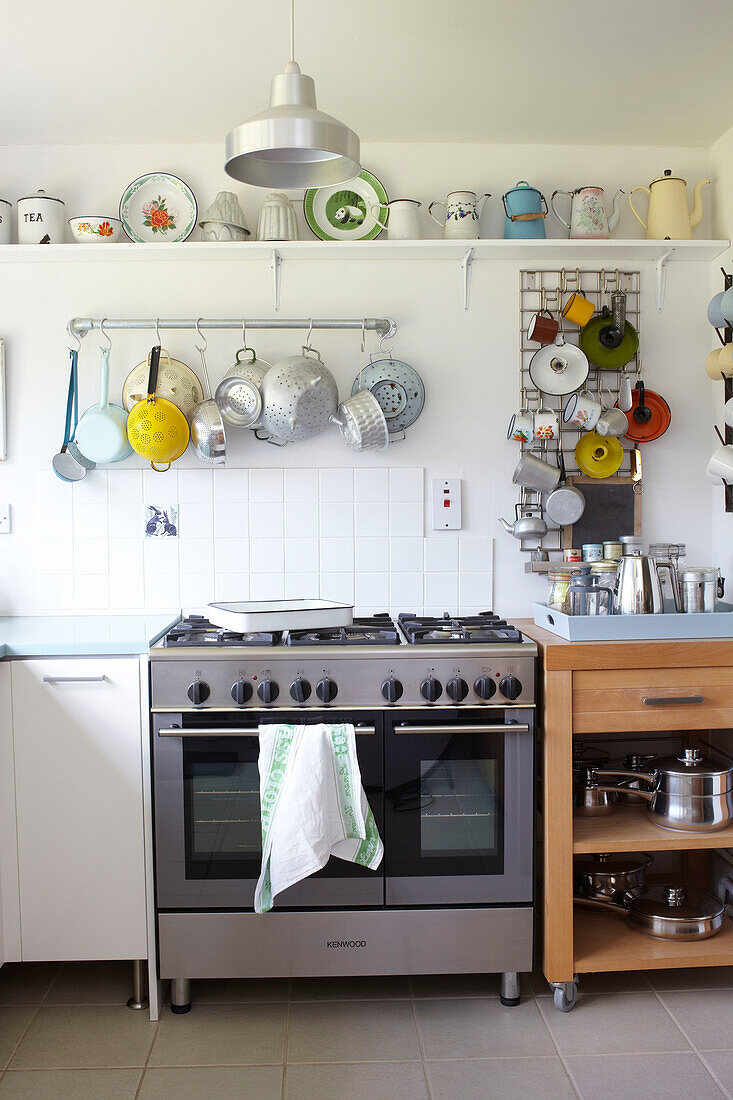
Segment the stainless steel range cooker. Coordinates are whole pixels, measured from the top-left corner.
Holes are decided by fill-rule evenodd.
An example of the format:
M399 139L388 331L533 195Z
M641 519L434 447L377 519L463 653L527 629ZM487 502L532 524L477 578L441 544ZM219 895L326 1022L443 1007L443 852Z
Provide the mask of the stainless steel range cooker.
M193 616L173 629L150 651L158 928L160 976L172 980L172 1010L190 1009L190 978L502 972L502 1003L518 1004L518 973L532 967L535 686L536 646L490 612L468 618L375 615L338 630L240 635L216 628ZM277 897L275 911L260 917L252 909L261 858L257 729L262 722L353 722L364 786L385 844L385 859L377 873L332 858L323 870Z

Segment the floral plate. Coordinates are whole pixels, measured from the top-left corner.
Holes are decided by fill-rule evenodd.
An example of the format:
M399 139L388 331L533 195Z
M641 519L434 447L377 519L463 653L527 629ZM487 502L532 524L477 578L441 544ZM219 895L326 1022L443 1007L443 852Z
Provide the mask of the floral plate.
M363 170L358 177L342 184L309 189L304 194L304 213L306 221L315 235L324 241L345 240L372 240L381 233L383 228L372 212L372 206L380 207L387 204L387 194L381 182L370 172Z
M149 173L133 181L125 190L120 201L119 215L126 233L136 243L160 242L165 241L178 242L186 240L194 230L197 220L197 204L193 193L187 184L179 178L167 173Z

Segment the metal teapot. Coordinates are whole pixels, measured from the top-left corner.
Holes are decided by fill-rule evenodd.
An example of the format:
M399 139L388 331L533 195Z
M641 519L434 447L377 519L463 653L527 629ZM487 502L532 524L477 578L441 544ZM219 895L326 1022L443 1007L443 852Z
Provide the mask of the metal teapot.
M545 239L545 218L547 214L547 205L544 195L537 189L530 186L528 182L522 180L501 197L505 214L504 239Z
M548 530L546 522L541 516L519 515L520 504L516 504L515 509L516 520L511 524L499 516L499 521L507 532L517 539L540 539L546 535Z
M686 180L673 176L670 169L664 171L664 175L652 181L648 187L635 187L629 195L629 204L634 215L646 231L646 239L692 239L692 229L698 225L702 218L703 208L701 197L701 189L711 181L702 178L694 187L694 203L692 211L689 211L686 190ZM632 201L633 195L638 191L644 191L649 195L648 222L644 222L635 208Z
M670 561L662 561L643 555L640 550L636 550L631 554L621 558L613 591L613 599L616 614L655 614L664 612L664 604L660 571L669 569L675 610L679 611L679 591L676 566Z
M551 197L551 205L554 215L569 229L569 238L582 239L607 239L612 231L618 226L620 218L619 199L625 192L620 188L614 196L611 215L607 217L603 202L604 188L596 186L585 186L572 191L556 190ZM566 195L571 199L570 222L566 221L557 211L554 200L556 195Z

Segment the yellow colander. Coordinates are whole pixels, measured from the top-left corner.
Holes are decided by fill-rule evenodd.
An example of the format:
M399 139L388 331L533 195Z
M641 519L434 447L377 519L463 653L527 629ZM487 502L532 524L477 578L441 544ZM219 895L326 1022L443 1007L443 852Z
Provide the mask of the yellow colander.
M182 455L188 446L190 435L189 424L182 412L171 401L155 397L161 349L159 345L151 349L147 398L137 402L130 410L127 421L127 432L129 443L135 452L149 461L153 469L162 471L168 469L173 461ZM162 469L158 464L166 464Z

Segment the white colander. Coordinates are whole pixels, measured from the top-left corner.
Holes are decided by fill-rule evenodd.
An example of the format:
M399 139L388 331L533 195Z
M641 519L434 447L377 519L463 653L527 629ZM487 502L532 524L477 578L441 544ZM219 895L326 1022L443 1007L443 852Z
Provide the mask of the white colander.
M157 383L156 396L174 403L189 420L195 408L204 398L202 385L198 377L192 369L182 362L171 358L166 350L162 349ZM123 386L122 401L125 411L130 412L134 405L146 397L148 380L149 364L147 360L135 366L128 375Z

